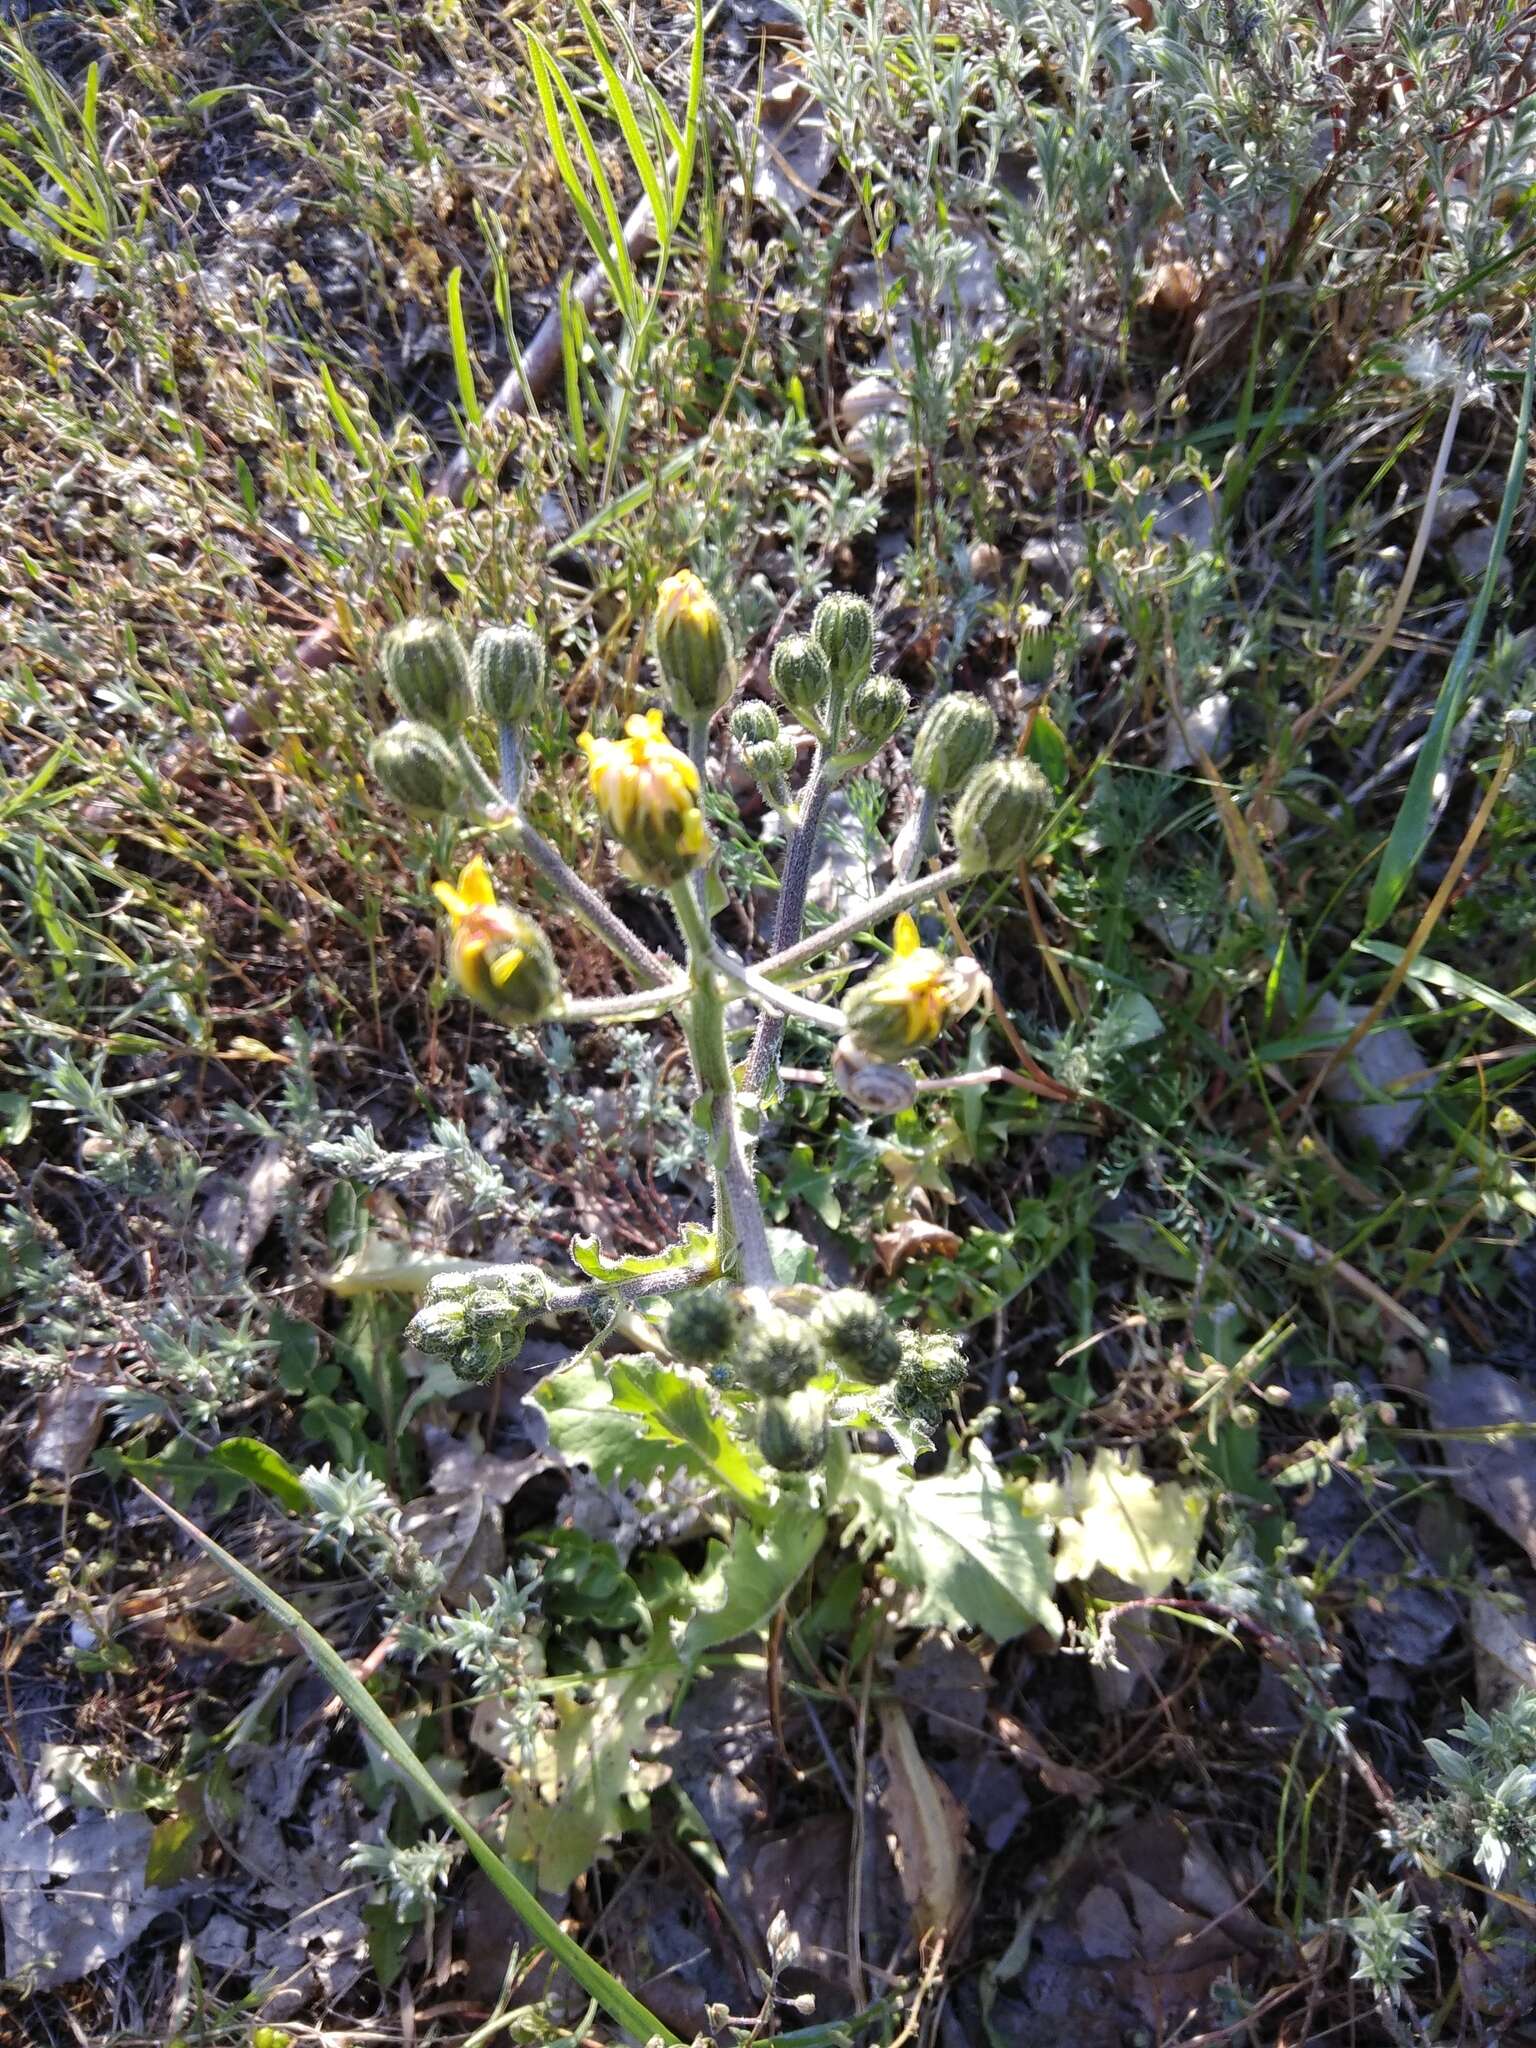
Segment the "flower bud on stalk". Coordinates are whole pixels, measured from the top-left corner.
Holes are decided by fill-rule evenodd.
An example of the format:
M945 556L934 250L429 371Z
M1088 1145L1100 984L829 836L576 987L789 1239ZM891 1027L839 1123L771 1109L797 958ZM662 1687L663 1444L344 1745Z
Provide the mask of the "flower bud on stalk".
M956 1339L943 1334L921 1334L903 1331L899 1340L903 1357L892 1385L898 1410L907 1415L934 1424L968 1377L964 1355Z
M698 803L701 781L692 761L665 738L661 712L653 711L627 719L623 740L610 740L583 733L577 742L587 757L590 788L605 827L624 850L628 871L638 880L657 887L669 887L684 878L708 856L711 844Z
M826 655L814 640L805 635L792 635L781 641L774 650L770 665L770 677L773 688L787 708L808 725L816 729L832 693L833 679Z
M954 795L992 750L996 740L996 718L988 705L979 697L953 693L938 700L924 717L913 746L912 769L915 782L926 792L940 796Z
M1026 606L1020 614L1016 668L1020 681L1027 684L1044 680L1052 671L1059 641L1053 614L1041 606Z
M829 1412L826 1397L817 1389L804 1389L785 1396L766 1400L758 1413L757 1446L767 1465L783 1473L802 1473L817 1469L825 1460L829 1438Z
M701 1366L716 1365L730 1353L739 1327L740 1310L728 1294L720 1288L701 1288L681 1295L671 1307L666 1326L666 1344L673 1356L683 1363Z
M471 692L469 665L457 632L446 619L418 618L387 631L378 645L376 660L390 693L407 718L422 721L451 737L459 731L470 708Z
M809 1322L761 1300L748 1307L730 1360L736 1377L748 1391L764 1396L781 1396L795 1391L822 1370L824 1362L818 1338Z
M979 1000L987 980L973 960L951 958L921 944L914 920L904 912L895 922L893 954L848 993L844 1007L854 1048L878 1061L897 1058L931 1044L948 1024L965 1013Z
M822 600L812 619L812 636L826 658L833 683L845 700L869 675L873 655L874 621L871 607L862 598L837 593Z
M443 1275L431 1283L419 1311L406 1328L406 1339L429 1356L447 1361L460 1378L480 1384L517 1358L523 1345L527 1324L548 1305L547 1277L535 1266L521 1265L491 1272Z
M665 579L659 589L654 629L656 654L675 714L684 720L712 716L727 700L732 689L730 637L722 613L707 587L692 571L684 570Z
M987 762L965 785L951 815L951 828L962 869L968 875L1007 871L1019 865L1036 841L1050 811L1051 791L1043 774L1032 762L1018 759Z
M440 882L433 885L435 895L449 913L452 930L449 957L450 976L464 995L505 1023L531 1025L551 1016L562 1004L563 988L548 940L534 920L498 902L486 863L477 856L462 869L455 886Z
M744 749L744 760L755 781L770 791L792 772L795 764L795 748L793 743L783 738L753 742Z
M744 751L755 743L779 740L781 732L780 721L770 705L754 699L742 703L733 711L730 722L731 733L738 747Z
M424 817L439 816L456 808L464 792L463 774L459 761L443 736L429 725L403 719L385 730L372 743L369 756L371 769L384 790L402 807Z
M522 623L507 627L489 627L482 630L474 644L469 661L475 700L486 718L517 731L525 727L534 714L544 692L548 659L542 637Z
M869 678L855 689L848 710L848 747L868 759L899 731L910 709L910 694L895 677L881 674Z
M815 1325L828 1355L849 1376L874 1385L891 1381L902 1364L902 1349L899 1335L873 1296L859 1289L847 1288L828 1293L817 1307Z

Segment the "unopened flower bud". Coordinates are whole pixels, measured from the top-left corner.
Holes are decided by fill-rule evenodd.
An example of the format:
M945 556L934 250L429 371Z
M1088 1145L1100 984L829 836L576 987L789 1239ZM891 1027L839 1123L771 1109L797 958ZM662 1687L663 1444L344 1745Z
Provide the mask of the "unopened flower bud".
M748 1391L765 1396L781 1396L797 1390L824 1368L821 1348L811 1324L765 1301L751 1305L739 1329L731 1361L736 1378Z
M903 1357L894 1379L893 1391L898 1409L907 1416L931 1423L938 1421L944 1409L965 1382L968 1372L959 1343L949 1335L902 1332L899 1341Z
M993 749L997 731L995 715L985 701L971 694L949 694L934 703L922 721L912 751L912 772L917 785L928 793L944 797L955 794Z
M422 816L439 816L456 808L463 793L463 774L453 750L439 732L424 724L402 719L374 739L369 756L372 771L386 792L405 809Z
M726 702L732 687L730 637L720 608L704 583L691 571L683 570L665 579L659 589L654 631L656 654L675 714L683 720L711 716Z
M1040 682L1050 675L1053 667L1059 639L1053 614L1043 607L1030 605L1020 613L1017 660L1016 665L1020 681L1027 684Z
M883 1384L893 1378L903 1362L900 1336L874 1297L860 1289L846 1288L825 1295L816 1312L816 1327L828 1356L849 1376L873 1384Z
M816 1469L825 1461L829 1440L829 1410L825 1396L819 1390L809 1388L764 1401L758 1415L757 1444L764 1461L777 1472L802 1473Z
M406 718L421 721L450 736L458 732L469 710L471 689L469 667L459 635L448 621L438 618L414 618L387 632L378 645L376 661L391 695Z
M974 1006L986 987L986 977L970 958L953 959L921 943L914 921L905 913L896 920L892 955L850 991L843 1005L854 1047L878 1061L895 1059L931 1044L948 1024Z
M757 698L741 703L732 713L730 723L732 736L738 746L744 750L756 742L779 740L781 730L780 721L771 706Z
M1020 759L988 761L970 778L954 808L950 822L957 853L965 873L1005 872L1017 866L1034 845L1049 814L1052 794L1044 775L1033 763Z
M781 641L774 650L769 667L772 686L785 705L803 719L814 722L826 705L832 689L832 673L826 656L815 640L803 635L792 635Z
M866 601L853 595L835 594L821 600L812 619L812 636L826 658L834 685L846 695L869 676L873 653L874 635L873 611Z
M862 749L877 750L898 732L910 709L910 697L905 687L893 676L882 674L870 677L855 689L849 705L849 724L852 736Z
M528 1322L547 1306L549 1291L545 1275L533 1265L519 1265L482 1272L442 1275L431 1283L420 1308L405 1330L406 1339L427 1355L448 1362L460 1379L482 1383L516 1358L522 1348Z
M793 742L782 738L753 742L744 749L743 757L750 772L758 783L770 789L792 772L795 764L795 750Z
M678 1297L670 1309L666 1327L666 1344L672 1355L683 1363L701 1366L716 1365L730 1353L738 1328L741 1312L728 1293L721 1288L695 1289Z
M449 953L450 976L464 995L508 1025L530 1025L544 1020L562 1007L564 991L546 934L531 918L496 900L493 882L485 862L477 857L462 868L456 885L434 883L434 894L448 911L452 930Z
M584 732L577 742L587 757L590 788L605 826L624 850L634 878L658 887L671 886L692 871L709 854L710 842L699 807L700 777L691 760L666 739L660 711L629 717L622 740L607 740Z
M497 723L520 731L535 713L544 691L548 660L542 637L522 623L506 627L487 627L480 632L471 651L470 664L475 700L484 716Z

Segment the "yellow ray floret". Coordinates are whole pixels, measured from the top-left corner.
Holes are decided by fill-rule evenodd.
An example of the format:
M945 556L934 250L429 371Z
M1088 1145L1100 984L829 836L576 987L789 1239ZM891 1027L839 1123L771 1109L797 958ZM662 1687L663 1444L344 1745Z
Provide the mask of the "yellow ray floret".
M551 1013L560 998L560 982L546 938L534 922L512 908L499 904L486 862L477 856L463 867L455 884L435 882L432 893L448 912L452 934L449 952L449 972L456 985L473 1001L513 1021L531 1022Z
M623 739L609 740L584 732L577 741L587 759L589 786L606 828L631 855L642 877L662 884L678 879L696 865L709 844L699 803L700 776L690 759L666 739L660 711L629 717Z

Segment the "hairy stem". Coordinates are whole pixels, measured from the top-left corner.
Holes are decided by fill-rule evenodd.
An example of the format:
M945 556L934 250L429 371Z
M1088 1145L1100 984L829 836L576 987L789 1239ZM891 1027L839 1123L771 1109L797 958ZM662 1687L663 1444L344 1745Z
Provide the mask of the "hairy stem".
M961 864L956 860L924 876L901 882L839 920L774 953L760 965L759 973L774 977L813 958L818 954L856 937L915 904L931 898L963 878Z
M818 755L804 790L799 819L787 848L771 944L775 956L795 942L802 930L806 896L827 802L834 787ZM745 1067L743 1086L747 1093L759 1096L764 1090L778 1057L784 1034L784 1017L765 1010L759 1019Z
M742 1279L750 1287L772 1287L776 1278L754 1174L745 1147L725 1035L725 1006L707 924L687 881L670 892L689 954L692 980L687 1029L697 1081L709 1107L717 1191L717 1233L723 1253L728 1232L733 1240Z
M898 874L898 880L904 882L914 878L921 866L931 844L941 801L936 792L924 790L914 826Z
M500 821L511 833L519 850L548 879L576 916L626 964L645 988L654 989L668 984L675 976L675 963L653 952L566 863L555 847L530 823L520 809L514 809Z

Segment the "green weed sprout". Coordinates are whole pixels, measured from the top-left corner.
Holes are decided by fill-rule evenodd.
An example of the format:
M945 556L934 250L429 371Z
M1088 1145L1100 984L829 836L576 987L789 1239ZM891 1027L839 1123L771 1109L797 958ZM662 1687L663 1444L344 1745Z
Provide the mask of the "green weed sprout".
M534 1316L580 1308L599 1313L645 1297L674 1296L662 1334L674 1358L734 1388L748 1406L759 1456L781 1474L809 1472L824 1460L836 1396L883 1388L900 1410L935 1420L963 1374L957 1346L897 1332L872 1296L779 1284L753 1166L764 1110L777 1100L779 1047L789 1017L828 1037L832 1081L866 1114L897 1111L946 1077L920 1078L914 1065L985 993L977 963L923 942L910 911L961 879L1016 868L1038 842L1049 811L1049 789L1029 763L996 759L996 720L978 698L943 698L917 731L912 764L923 810L917 851L897 883L810 936L802 934L808 886L832 793L908 727L911 701L897 680L874 672L875 618L863 599L838 595L820 604L807 633L781 640L769 669L778 707L748 698L725 721L732 741L787 826L773 939L766 958L748 963L718 935L708 880L716 849L703 812L711 727L738 687L734 647L718 603L698 576L684 569L661 585L651 640L667 709L685 732L676 745L661 707L630 716L619 733L582 732L588 794L629 880L666 896L681 941L682 963L655 952L563 859L527 816L524 735L548 682L545 647L525 625L487 627L467 651L446 621L412 621L384 637L377 663L402 719L375 742L373 767L385 789L412 812L456 816L483 828L488 846L433 889L449 920L449 978L465 998L512 1028L675 1016L686 1040L713 1174L713 1226L646 1271L564 1286L531 1266L484 1266L435 1280L408 1331L413 1342L472 1382L487 1379L515 1359ZM636 984L634 992L588 1001L568 996L544 932L526 912L498 900L488 852L509 842L545 877L558 899L616 955ZM841 948L888 926L889 948L835 1003L814 991L849 980ZM745 1059L734 1064L727 1046L727 1007L743 1002L756 1019ZM816 745L801 787L791 788L798 751L780 728L780 711L810 732ZM476 716L495 727L500 776L488 777L466 729ZM947 802L955 857L933 866L927 850Z

